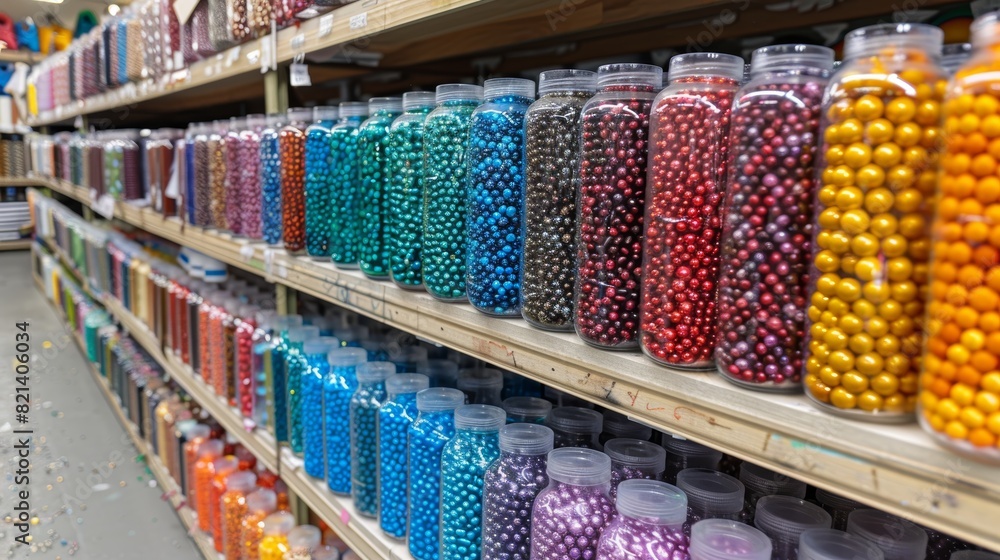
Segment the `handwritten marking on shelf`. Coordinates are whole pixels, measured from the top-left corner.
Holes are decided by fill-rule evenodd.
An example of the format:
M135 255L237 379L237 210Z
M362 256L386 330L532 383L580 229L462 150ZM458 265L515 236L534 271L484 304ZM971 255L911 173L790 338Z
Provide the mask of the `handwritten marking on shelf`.
M694 415L705 419L708 424L717 427L729 430L732 428L721 424L713 417L686 406L678 406L674 408L673 414L674 418L678 421L682 419L681 411L688 411Z
M630 406L634 407L637 399L639 395L639 390L636 390L634 395L632 391L627 391L627 393L631 399Z
M661 411L665 410L665 407L659 406L655 407L651 406L651 403L647 402L646 405L646 410L652 412L657 411Z
M616 381L612 381L611 386L607 388L606 389L606 393L604 399L609 400L613 392L617 382Z

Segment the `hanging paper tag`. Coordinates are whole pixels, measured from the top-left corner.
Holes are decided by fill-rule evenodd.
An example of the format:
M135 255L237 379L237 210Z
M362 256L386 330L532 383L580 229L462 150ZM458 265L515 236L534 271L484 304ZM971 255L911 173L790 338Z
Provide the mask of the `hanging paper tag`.
M265 38L261 41L260 58L260 66L262 74L268 72L272 64L273 54L271 36Z
M322 38L332 33L334 18L333 14L328 14L320 17L319 30L318 37Z
M97 213L106 219L112 219L114 214L115 202L113 198L109 195L105 194L100 196L92 206L92 209Z
M290 65L290 85L293 87L311 86L311 79L308 70L308 65L304 64L294 63Z

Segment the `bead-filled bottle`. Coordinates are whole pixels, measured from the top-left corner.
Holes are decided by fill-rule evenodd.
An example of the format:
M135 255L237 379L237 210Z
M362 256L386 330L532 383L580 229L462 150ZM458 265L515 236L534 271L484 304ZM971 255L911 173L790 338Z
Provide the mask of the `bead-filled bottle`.
M304 326L289 330L286 340L288 347L285 357L285 390L287 394L287 413L288 439L289 445L294 453L301 455L302 451L302 421L301 398L301 382L309 367L304 351L304 347L307 342L319 341L319 328L312 326Z
M397 374L386 379L387 400L381 406L378 414L379 504L378 510L379 526L386 534L394 538L401 539L406 536L408 469L407 441L409 428L418 414L416 400L417 393L429 387L429 379L423 374Z
M269 392L266 398L270 415L270 426L277 442L288 442L288 402L286 360L289 350L289 344L288 336L290 330L302 327L304 319L299 315L287 315L279 318L280 322L276 328L278 333L273 347L270 352L270 370L271 376L266 383Z
M596 557L601 560L689 560L688 551L689 539L682 529L687 513L687 498L683 491L672 485L654 480L629 480L620 484L615 504L618 515L601 534Z
M239 188L240 196L239 209L239 217L241 224L241 233L251 240L257 241L263 239L262 222L262 192L263 164L259 156L261 135L266 126L267 121L265 115L249 115L246 120L246 127L240 131L240 151L239 164L242 170Z
M305 242L307 254L311 257L324 260L329 259L330 226L331 214L330 186L331 168L331 128L336 122L339 112L337 107L318 106L313 109L313 124L306 129L304 170L305 174Z
M386 279L389 275L388 240L386 234L386 224L392 212L388 205L388 191L391 180L388 153L389 129L394 121L402 112L402 99L397 97L376 97L369 101L369 117L360 127L358 133L358 161L361 185L360 202L359 267L366 276L378 279Z
M389 362L368 362L358 365L356 372L358 387L350 401L350 424L351 466L352 480L351 491L355 507L361 515L368 517L376 517L378 512L378 434L377 425L379 409L387 396L385 382L388 377L396 373L396 366Z
M282 236L281 162L281 155L278 134L279 130L284 126L284 115L267 115L267 125L261 133L259 153L261 172L261 227L263 240L269 244L276 246L281 244Z
M361 102L344 102L339 105L340 120L331 130L331 212L330 251L332 260L338 267L347 269L356 268L358 264L358 257L360 229L359 217L361 201L358 148L358 129L368 114L368 104Z
M356 371L358 366L367 361L367 352L360 348L339 348L330 351L328 355L330 370L324 382L323 411L323 420L325 436L326 472L328 486L332 492L342 495L350 495L352 478L351 467L351 400L358 386Z
M328 353L339 346L339 341L334 337L321 337L306 342L303 346L303 355L305 359L305 367L299 382L299 408L300 412L302 452L306 474L322 480L325 479L326 458L325 456L323 411L324 382L330 370Z
M305 231L304 222L305 218L304 199L304 164L305 130L312 117L312 109L288 109L288 122L279 132L279 146L281 158L282 227L284 249L293 254L303 251L305 246Z

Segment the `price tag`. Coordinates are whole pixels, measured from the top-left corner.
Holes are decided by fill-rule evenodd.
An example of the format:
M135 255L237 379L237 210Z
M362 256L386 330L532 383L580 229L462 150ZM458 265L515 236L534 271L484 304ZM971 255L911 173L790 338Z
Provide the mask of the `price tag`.
M266 73L272 65L273 55L271 36L269 36L264 38L261 42L260 59L261 73Z
M228 67L233 65L239 58L241 48L237 45L238 46L233 47L228 51L228 55L226 61L226 66Z
M322 38L331 34L332 33L334 18L333 14L327 14L320 18L319 28L319 32L318 36Z
M273 273L274 249L265 249L263 257L264 257L264 271L267 276L271 276Z
M97 200L95 204L92 205L92 209L97 213L106 219L112 219L114 215L115 203L114 199L109 195L105 194L100 196Z
M254 249L252 245L248 244L243 244L240 249L240 253L246 263L251 260L254 255Z
M351 17L349 23L349 28L352 30L361 29L367 26L367 12L362 12Z
M276 270L277 276L283 279L287 279L287 267L282 261L277 264Z
M258 63L260 59L261 53L260 49L255 49L247 53L247 59L250 64L254 65Z
M74 120L74 125L73 123L74 128L78 130L82 130L84 125L83 117L78 115Z
M291 47L293 51L299 51L303 46L305 42L305 35L302 33L295 35L291 40Z
M182 50L178 50L173 52L173 68L178 69L184 68L184 61L183 54Z
M311 86L311 79L308 70L308 65L302 64L294 63L290 65L290 85L293 87L298 87Z

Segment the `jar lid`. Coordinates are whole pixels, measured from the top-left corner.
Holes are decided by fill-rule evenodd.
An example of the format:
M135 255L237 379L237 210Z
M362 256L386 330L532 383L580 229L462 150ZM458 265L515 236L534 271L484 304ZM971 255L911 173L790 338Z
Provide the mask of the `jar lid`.
M853 511L849 514L846 528L847 532L869 541L873 543L883 551L886 560L922 560L925 556L928 537L926 531L913 523L888 513L872 509L862 509Z
M469 84L459 84L444 84L436 86L435 95L435 100L437 104L449 101L467 100L481 103L484 98L484 90L482 86Z
M835 55L833 50L824 46L804 44L784 44L766 46L756 49L752 54L750 72L752 76L768 71L793 67L814 69L829 72L833 66Z
M552 410L546 420L546 425L556 430L571 433L580 433L584 434L591 433L598 434L602 431L603 417L599 412L589 409L578 407L560 407Z
M499 447L501 451L523 455L539 455L546 454L554 448L554 434L550 428L538 424L522 423L516 423L504 426L500 429L499 440Z
M340 560L340 554L339 550L328 545L323 545L312 551L311 560Z
M266 125L271 128L277 128L283 125L285 116L281 114L268 114L266 118ZM200 134L201 130L200 125L197 125L197 130Z
M485 432L492 432L499 431L504 425L506 421L506 414L501 408L494 406L482 404L470 404L458 407L455 411L455 425L456 429Z
M397 113L402 112L403 108L402 97L374 97L369 100L369 114L381 111L385 111Z
M451 360L439 359L436 359L418 363L418 369L431 379L434 386L455 387L457 384L458 371L459 367L457 363Z
M224 448L224 441L217 439L213 439L204 441L199 445L197 454L198 458L212 458L220 456Z
M198 439L204 439L210 437L211 429L208 425L200 423L196 423L189 428L186 433L187 440Z
M344 118L362 116L368 116L369 107L368 103L362 102L342 102L339 106L339 114L340 118Z
M735 513L741 511L744 505L744 498L745 490L743 484L734 477L715 471L699 468L689 468L680 471L677 476L677 486L686 493L690 504L696 505L701 509L709 509L722 513Z
M748 462L743 462L741 466L739 479L750 492L765 495L779 495L792 496L804 499L807 489L806 483Z
M775 541L794 543L798 543L800 535L808 529L821 528L830 528L832 521L831 515L818 506L795 497L783 495L763 496L757 503L755 512L754 525Z
M713 77L726 78L741 82L743 77L744 69L744 61L742 57L722 53L706 52L695 52L676 55L670 59L669 66L668 80L672 81L690 77Z
M587 486L610 483L611 478L611 460L606 454L592 449L572 447L565 447L549 451L547 458L547 474L554 480L570 484Z
M713 459L717 464L723 456L722 452L691 440L665 433L660 444L671 454L686 457L701 457Z
M396 365L390 362L364 362L357 365L356 375L359 382L366 383L375 383L384 381L390 376L396 374Z
M292 328L303 326L304 320L302 316L297 314L295 315L281 315L276 317L274 324L276 329L280 331L286 331Z
M306 123L310 121L313 115L313 110L310 108L301 107L299 108L288 108L287 113L289 123Z
M840 560L844 559L859 560L883 560L884 556L881 550L873 544L861 538L838 530L827 528L816 528L807 530L800 535L798 560Z
M290 513L286 511L278 511L267 516L263 521L263 533L265 536L282 535L287 535L295 526L296 522L294 516Z
M228 456L217 457L213 462L213 466L216 476L224 474L238 469L239 465L238 459L232 455L226 455Z
M393 395L417 393L429 387L429 379L426 375L420 374L414 374L397 374L389 376L386 380L386 390L388 394Z
M531 80L519 78L495 78L484 81L484 98L492 98L504 96L513 96L534 99L535 95L535 83Z
M320 338L320 331L318 327L310 326L300 326L302 327L289 328L287 336L288 342L298 344L303 343L308 340Z
M417 393L417 407L419 412L432 412L451 411L463 405L465 401L465 395L460 390L449 388L428 388Z
M618 486L615 506L618 513L627 517L640 519L660 525L680 525L684 523L687 517L687 496L676 486L660 481L640 479L623 480Z
M248 511L253 512L261 512L270 513L276 510L277 506L277 496L274 490L266 488L260 488L247 495L246 502Z
M406 111L425 108L433 108L435 104L436 96L435 92L408 92L403 94L402 98L403 108Z
M638 85L647 86L657 90L661 88L663 83L663 71L661 67L652 65L635 63L617 63L599 66L597 77L599 88L615 85Z
M979 48L995 43L1000 35L1000 12L991 12L976 18L970 27L971 42L974 47Z
M591 94L595 92L597 87L597 73L588 70L570 69L562 69L541 72L539 76L538 89L539 95L557 92L582 92Z
M859 502L827 491L823 489L817 488L815 494L815 498L822 506L826 506L837 509L848 509L852 510L859 509L867 509L867 506Z
M624 415L611 410L603 412L603 432L617 438L631 438L643 440L648 440L652 435L652 428L630 420Z
M500 370L489 368L484 368L480 369L465 369L460 372L457 383L457 388L461 390L466 390L473 391L483 389L502 389L503 385L503 374Z
M882 49L900 49L917 50L925 52L935 59L940 58L944 36L943 30L937 26L915 23L889 23L863 27L850 32L845 37L843 49L843 59L846 61L866 56L879 56ZM975 33L975 22L972 29Z
M509 416L525 417L534 418L546 418L552 409L552 404L548 401L535 397L518 396L508 398L503 401L502 406Z
M665 470L666 452L663 448L647 441L627 438L617 438L606 441L604 451L615 463L649 470L656 473L661 473Z
M306 341L303 345L303 353L307 355L323 354L327 354L332 350L339 347L339 340L335 337L317 337Z
M327 355L329 364L334 367L349 367L356 366L367 361L367 351L361 348L350 347L332 349Z
M313 108L313 120L317 122L324 121L333 121L338 119L339 113L339 108L335 106L317 106Z
M310 551L319 546L322 536L320 529L312 525L300 525L290 530L288 534L288 541L289 547L293 549L298 548L304 548Z
M257 476L253 472L247 471L237 471L227 476L225 480L226 489L244 492L248 492L255 489Z
M707 519L695 523L692 527L689 550L692 560L771 560L772 543L766 535L757 529L735 521L720 519Z

